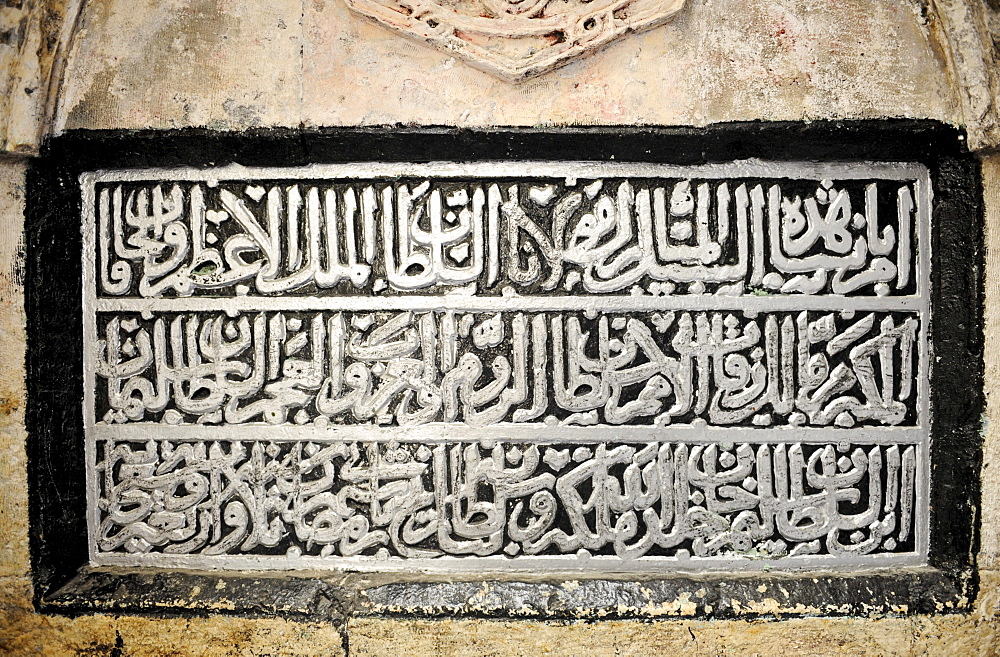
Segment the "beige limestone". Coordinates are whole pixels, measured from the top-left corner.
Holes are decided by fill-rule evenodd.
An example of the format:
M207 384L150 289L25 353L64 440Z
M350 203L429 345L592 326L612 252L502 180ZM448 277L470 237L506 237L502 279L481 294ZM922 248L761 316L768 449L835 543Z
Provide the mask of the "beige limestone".
M907 1L848 0L833 6L825 2L718 0L691 2L667 24L626 38L551 73L514 85L495 78L427 45L403 39L379 25L352 14L339 0L308 0L305 13L304 121L308 126L396 123L465 125L622 124L702 125L709 122L763 119L777 120L840 117L920 116L947 120L955 116L947 84L929 41ZM381 99L377 104L364 101L371 95Z
M415 655L449 655L454 657L544 655L554 657L584 657L602 655L621 657L654 657L679 654L688 657L720 657L781 655L788 657L942 655L975 655L984 657L997 654L994 645L997 622L971 618L917 619L795 619L783 621L679 621L651 623L615 621L593 624L578 623L556 624L516 621L393 621L361 619L350 623L350 653L353 657L400 654Z
M0 364L0 576L25 576L29 570L27 527L27 491L24 416L26 394L24 376L24 306L22 276L23 258L22 236L25 174L25 161L19 158L0 156L0 344L5 345Z
M0 7L0 152L36 153L42 139L48 134L51 123L53 104L62 75L66 50L83 0L6 0Z
M935 21L938 41L947 64L946 69L953 78L959 93L963 119L968 131L970 144L974 149L1000 146L1000 105L997 101L997 93L1000 88L1000 52L994 45L1000 37L1000 6L995 2L970 2L966 0L930 0L933 9L930 13Z
M631 34L564 69L518 84L503 82L427 45L407 39L348 10L342 0L133 0L8 0L0 11L0 45L0 151L33 153L51 130L94 127L144 128L207 127L225 130L262 126L312 126L396 123L480 125L528 125L540 123L627 123L696 125L729 120L900 117L935 118L966 126L975 149L1000 144L1000 111L995 99L1000 83L993 43L1000 32L1000 10L978 0L838 0L701 0L689 3L671 23L637 35Z
M337 657L344 654L342 636L331 627L312 623L297 623L279 619L250 619L235 617L182 618L157 619L132 616L117 617L98 615L75 618L34 615L30 607L30 582L25 578L0 578L0 654L13 656L26 655L53 656L86 655L96 657L118 656L179 657L240 657L271 656L306 657L318 655Z
M982 516L984 520L981 534L980 563L983 568L1000 569L1000 156L984 158L983 164L985 215L986 271L984 329L986 411L984 419L983 430L985 438L982 486L983 490Z
M86 2L68 64L56 122L57 128L175 128L196 126L228 131L263 126L298 126L301 113L301 4L287 0L248 2L233 0L122 0Z
M69 63L55 128L165 128L193 126L233 129L263 125L308 126L410 123L460 125L621 124L698 125L722 120L914 117L958 120L958 105L935 49L931 32L910 0L844 0L835 4L794 0L705 0L690 3L666 25L621 39L588 57L543 76L517 84L502 81L428 45L413 41L350 11L341 0L282 0L238 3L219 0L93 0L86 5Z

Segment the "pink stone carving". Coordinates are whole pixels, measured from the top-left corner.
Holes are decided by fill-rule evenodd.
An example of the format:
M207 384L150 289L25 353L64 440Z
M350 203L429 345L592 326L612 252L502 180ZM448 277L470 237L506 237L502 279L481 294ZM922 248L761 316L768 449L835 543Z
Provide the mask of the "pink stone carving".
M601 47L631 31L647 29L669 19L681 9L686 0L345 0L352 9L408 36L419 39L468 61L473 65L506 79L514 81L544 73Z

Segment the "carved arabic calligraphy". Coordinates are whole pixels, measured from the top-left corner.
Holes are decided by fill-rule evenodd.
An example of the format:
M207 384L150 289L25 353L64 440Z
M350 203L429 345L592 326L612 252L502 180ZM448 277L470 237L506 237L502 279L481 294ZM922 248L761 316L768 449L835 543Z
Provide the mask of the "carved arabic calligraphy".
M216 555L252 551L291 557L374 555L378 558L431 558L442 555L540 555L569 553L581 558L608 554L629 561L649 554L677 558L735 555L793 559L815 554L856 555L903 550L912 543L916 447L877 446L845 448L832 445L741 444L729 446L654 443L635 445L545 446L496 442L426 446L409 444L207 441L184 444L152 439L145 443L107 441L97 463L103 517L97 537L100 550L145 553Z
M140 566L391 569L527 568L668 569L709 562L714 567L862 567L925 563L927 552L930 180L923 166L897 163L817 164L745 162L690 167L584 162L483 162L416 164L366 163L275 169L225 168L97 172L83 175L85 408L92 554L95 563Z
M821 181L814 183L690 180L609 179L517 182L415 180L408 182L342 184L280 183L267 185L183 183L103 184L98 192L101 293L105 295L184 296L206 292L272 295L330 290L346 293L450 289L474 285L479 293L555 291L662 295L678 293L738 295L754 290L803 294L897 294L912 290L914 189L910 182Z
M229 318L223 314L181 314L145 320L138 316L100 316L96 371L104 392L98 412L104 422L227 423L369 423L409 427L438 421L482 426L502 422L574 425L670 424L835 426L915 424L917 317L879 313L749 313L654 313L648 316L502 313L260 313Z

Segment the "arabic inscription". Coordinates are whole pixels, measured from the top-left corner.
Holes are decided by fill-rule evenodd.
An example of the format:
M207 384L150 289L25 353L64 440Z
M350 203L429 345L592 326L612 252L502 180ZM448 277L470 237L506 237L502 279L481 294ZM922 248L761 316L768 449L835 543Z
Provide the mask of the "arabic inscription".
M92 560L107 564L290 568L431 569L554 567L611 570L754 567L869 566L924 563L927 554L929 245L930 184L926 168L905 164L738 163L697 167L569 162L489 162L474 164L356 164L292 168L112 171L84 174L86 423Z

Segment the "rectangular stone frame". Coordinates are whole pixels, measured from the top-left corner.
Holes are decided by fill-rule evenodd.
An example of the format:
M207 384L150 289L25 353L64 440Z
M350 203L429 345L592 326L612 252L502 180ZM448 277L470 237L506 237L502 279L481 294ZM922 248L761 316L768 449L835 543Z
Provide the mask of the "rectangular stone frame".
M643 162L690 165L748 159L835 162L914 162L927 167L934 190L931 275L932 331L930 533L928 565L884 571L681 575L643 571L629 576L575 572L581 588L566 590L557 573L531 584L515 573L488 580L492 595L482 600L483 577L470 572L436 583L403 574L368 577L368 584L336 586L294 573L263 578L265 593L246 585L235 606L239 612L331 615L329 600L340 600L341 613L481 614L493 616L643 616L690 599L696 614L726 616L778 594L757 591L762 583L781 581L783 613L853 614L874 609L887 613L924 613L968 608L976 590L974 562L981 440L978 429L982 407L981 312L982 217L978 163L964 150L962 137L956 130L926 120L797 124L726 124L703 129L635 128L509 129L473 132L447 128L405 129L340 129L307 133L280 130L238 135L191 131L152 133L74 132L52 140L30 173L27 232L28 410L33 572L39 608L72 613L97 609L187 611L212 610L213 600L193 599L181 604L164 592L182 590L197 576L168 571L129 573L115 568L88 568L84 461L81 308L80 173L94 170L221 166L231 162L247 166L295 166L315 163L528 160ZM276 588L297 602L282 612L265 602ZM229 573L220 577L238 584L247 576Z

